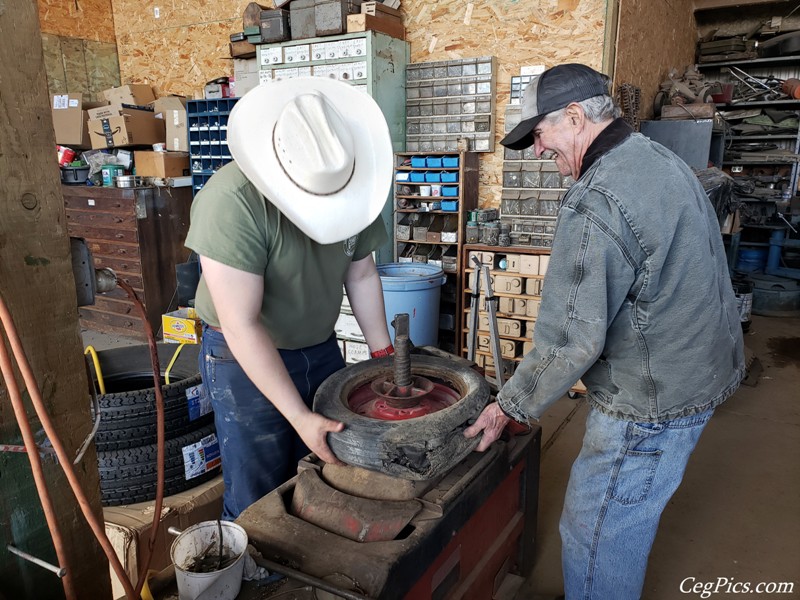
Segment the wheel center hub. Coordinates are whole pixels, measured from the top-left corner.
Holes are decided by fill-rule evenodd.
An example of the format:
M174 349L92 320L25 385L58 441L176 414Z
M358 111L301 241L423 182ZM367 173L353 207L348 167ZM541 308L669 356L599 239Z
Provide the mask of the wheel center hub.
M460 397L456 391L445 385L420 376L412 376L410 386L399 386L387 375L376 379L355 389L348 398L348 405L352 411L363 416L384 420L404 420L424 416L441 410L458 402Z

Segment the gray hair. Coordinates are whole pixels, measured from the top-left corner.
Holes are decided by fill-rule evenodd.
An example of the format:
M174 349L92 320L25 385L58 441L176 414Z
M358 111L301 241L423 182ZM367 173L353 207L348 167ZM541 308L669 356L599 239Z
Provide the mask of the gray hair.
M621 116L622 112L611 96L605 95L601 95L592 97L577 103L583 110L588 120L593 123L598 123L617 118ZM559 120L563 117L566 108L563 108L546 115L545 120L549 123Z

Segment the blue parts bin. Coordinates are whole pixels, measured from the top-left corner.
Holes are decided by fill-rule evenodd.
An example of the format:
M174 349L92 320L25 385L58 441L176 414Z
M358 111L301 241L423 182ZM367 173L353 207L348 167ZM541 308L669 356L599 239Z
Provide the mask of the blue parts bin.
M759 271L763 271L766 265L767 261L768 250L764 248L741 248L739 251L735 269L737 271L747 273Z
M443 156L442 159L442 168L459 168L459 156Z
M441 193L443 197L458 197L458 186L442 186Z

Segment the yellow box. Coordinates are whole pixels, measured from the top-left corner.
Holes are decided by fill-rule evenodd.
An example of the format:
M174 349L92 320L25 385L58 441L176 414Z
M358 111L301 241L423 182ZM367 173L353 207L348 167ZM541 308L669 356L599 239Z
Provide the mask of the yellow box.
M162 315L162 325L164 342L173 343L187 343L196 344L200 343L202 333L200 320L197 316L194 308L189 307L168 313Z

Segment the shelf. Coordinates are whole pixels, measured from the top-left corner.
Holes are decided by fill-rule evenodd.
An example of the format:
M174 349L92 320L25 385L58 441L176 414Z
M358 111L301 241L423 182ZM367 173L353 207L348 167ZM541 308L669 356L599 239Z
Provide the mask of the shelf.
M396 212L402 213L429 214L458 215L458 211L452 211L434 210L426 211L428 210L410 209L401 209L397 208ZM432 198L440 198L442 197L428 196L397 196L397 198L429 199Z
M535 274L522 274L518 272L513 272L505 271L497 269L490 269L490 274L495 275L512 276L512 277L516 276L533 279L542 279L546 276ZM465 269L465 273L471 273L475 271L474 267Z
M730 136L726 139L734 141L752 141L775 140L797 140L797 134L787 135L789 134L765 134L763 135L739 136Z
M464 296L460 291L464 285L460 268L462 262L468 212L477 208L479 155L475 152L449 151L400 152L394 154L394 173L408 173L437 172L453 174L458 181L393 181L394 208L400 202L409 205L404 208L395 208L393 212L395 261L405 251L415 247L424 250L423 254L442 253L442 258L437 257L438 267L442 269L447 279L448 296L440 295L440 306L447 306L448 310L442 312L460 317L463 304ZM458 158L457 166L415 166L401 164L411 158ZM456 340L462 335L463 318L456 318L452 329L440 329L442 338L446 340L454 353L456 347L452 342L454 335ZM426 228L432 233L446 233L451 241L431 241L413 238L414 227ZM433 185L457 192L456 196L409 194L423 186ZM435 203L427 206L440 206L455 206L457 210L422 210L419 203ZM404 215L430 215L418 219ZM408 235L410 239L398 239L398 233L403 236Z
M754 66L763 66L796 65L798 62L798 56L782 56L780 57L772 57L756 59L745 59L713 62L701 63L697 63L698 70L717 68L727 66L739 66L743 65Z
M457 172L461 169L458 167L423 167L401 166L397 166L395 170L406 171L426 171L430 170L435 171L453 171ZM435 154L434 152L430 154Z
M505 292L501 292L493 291L493 295L496 297L514 298L521 299L541 299L541 295L514 294ZM471 295L472 291L471 289L464 289L465 293ZM481 296L485 297L485 293L481 293ZM533 276L527 276L530 277L535 277Z
M719 108L725 108L732 110L742 108L764 107L779 106L783 106L792 107L790 106L800 107L800 100L796 99L789 99L785 100L763 101L755 101L723 103L715 103L715 106Z
M723 160L722 165L740 165L755 166L762 165L760 166L781 165L791 165L799 163L800 159L791 160L782 160L762 160L758 161L736 160L729 161Z
M414 244L425 245L448 246L453 246L458 244L458 242L440 242L420 240L412 240L414 239L406 240L396 239L396 244Z
M554 188L532 187L502 187L500 191L550 191L562 193L567 192L570 188Z
M531 317L526 315L522 315L514 314L504 313L497 311L495 315L499 318L504 318L520 320L535 322L539 317ZM470 308L468 307L462 310L466 316L470 314ZM488 312L479 310L479 315L487 315L488 317ZM529 296L526 298L537 298L535 297ZM526 341L530 341L530 340L526 338Z
M502 357L502 355L500 359L509 361L520 362L523 360L524 356L520 356L512 358ZM475 354L489 357L494 358L491 352L480 351L476 349ZM467 348L463 348L462 351L466 357ZM504 339L514 339L512 338L501 338ZM532 341L530 340L524 340L527 341Z

